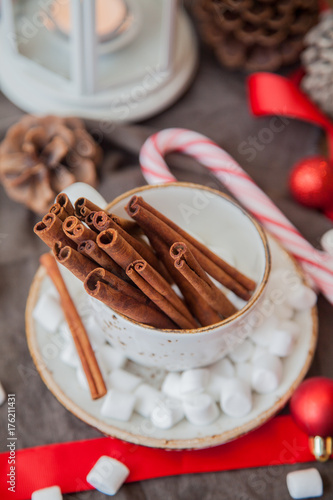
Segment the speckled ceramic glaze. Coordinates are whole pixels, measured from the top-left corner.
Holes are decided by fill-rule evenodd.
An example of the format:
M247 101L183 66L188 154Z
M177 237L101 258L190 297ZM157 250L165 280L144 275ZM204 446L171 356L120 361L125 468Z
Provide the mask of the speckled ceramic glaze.
M255 322L255 312L263 297L270 269L270 256L266 237L260 226L238 205L228 197L217 191L200 185L185 183L169 183L164 185L148 186L130 191L114 200L107 208L115 214L128 217L124 208L133 194L139 194L149 203L183 228L197 237L223 258L233 260L232 264L245 274L255 280L257 287L250 300L233 316L214 325L193 330L159 330L131 320L115 312L96 299L92 299L97 319L107 338L116 348L121 350L132 360L146 366L154 366L176 371L199 367L215 362L231 350L251 332L251 324Z

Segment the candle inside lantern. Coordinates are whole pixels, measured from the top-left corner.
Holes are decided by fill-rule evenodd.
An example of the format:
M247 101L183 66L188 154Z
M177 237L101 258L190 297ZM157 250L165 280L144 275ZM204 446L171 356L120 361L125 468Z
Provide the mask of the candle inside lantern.
M121 31L121 27L124 26L129 13L128 8L124 0L95 0L96 10L96 31L99 38L103 40L109 39ZM67 36L71 33L71 23L70 0L59 2L55 0L50 9L49 16L58 30Z

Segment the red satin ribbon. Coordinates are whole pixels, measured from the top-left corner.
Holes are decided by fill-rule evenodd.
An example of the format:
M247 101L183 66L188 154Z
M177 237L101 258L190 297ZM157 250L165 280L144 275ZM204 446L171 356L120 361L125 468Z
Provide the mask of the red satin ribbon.
M327 134L330 156L333 159L333 124L311 101L297 86L294 81L272 73L257 73L250 76L248 80L249 103L253 114L257 116L270 115L277 115L290 117L310 122L316 125L323 127Z
M114 438L101 438L89 440L56 444L16 451L15 477L16 493L8 491L9 453L0 453L0 499L5 500L29 500L33 491L57 484L64 494L92 489L85 479L90 470L101 455L108 455L125 463L131 471L127 482L139 481L152 478L191 473L198 473L313 461L314 457L309 451L308 438L296 425L290 416L279 416L269 421L259 428L246 435L226 444L202 450L192 450L172 451L141 446L122 441Z

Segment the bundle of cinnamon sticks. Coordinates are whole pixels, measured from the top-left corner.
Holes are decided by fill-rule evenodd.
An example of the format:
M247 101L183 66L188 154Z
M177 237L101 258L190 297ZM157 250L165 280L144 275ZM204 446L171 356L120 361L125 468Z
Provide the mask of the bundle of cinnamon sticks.
M133 320L161 329L193 329L214 324L236 313L237 309L222 290L213 282L212 278L244 300L249 300L256 286L255 282L227 263L208 248L138 196L133 196L126 207L130 220L108 213L85 198L79 198L73 206L67 196L61 192L54 204L40 222L35 225L34 231L52 250L57 261L65 266L82 281L88 294ZM173 284L177 285L180 295L174 291Z

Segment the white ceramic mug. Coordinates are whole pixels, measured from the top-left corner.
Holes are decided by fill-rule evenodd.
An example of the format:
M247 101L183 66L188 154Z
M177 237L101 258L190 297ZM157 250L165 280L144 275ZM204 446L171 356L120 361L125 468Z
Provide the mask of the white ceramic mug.
M111 212L123 217L129 218L124 208L132 196L137 194L184 229L191 233L227 261L232 257L231 264L258 283L250 300L234 315L216 324L192 330L160 330L132 320L114 311L95 299L91 299L96 313L96 318L108 341L130 359L143 365L164 368L171 371L177 371L209 365L222 358L242 341L252 331L251 318L253 323L255 312L263 297L270 270L270 255L266 236L261 227L248 213L229 197L211 188L195 184L178 182L137 188L125 193L114 200L107 208ZM73 200L84 195L97 203L90 186L88 193L78 186L72 185L65 191Z

